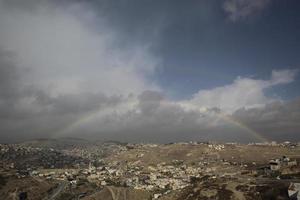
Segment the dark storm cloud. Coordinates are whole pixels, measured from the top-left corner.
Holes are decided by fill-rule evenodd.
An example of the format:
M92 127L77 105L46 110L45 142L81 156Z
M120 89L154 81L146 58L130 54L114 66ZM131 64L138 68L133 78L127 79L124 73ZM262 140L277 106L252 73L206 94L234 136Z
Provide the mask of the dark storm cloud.
M96 117L86 124L85 127L89 127L104 138L111 138L128 141L148 141L163 142L178 141L182 139L187 140L192 137L194 137L194 134L198 133L197 129L202 126L197 121L203 117L197 112L192 111L188 112L184 111L180 106L163 99L163 95L161 93L152 91L145 91L139 96L137 104L134 108L119 114L114 112L107 114L103 119Z
M12 98L17 95L16 90L18 90L18 87L17 87L20 77L16 72L17 70L15 66L12 62L13 58L13 54L6 52L1 49L0 50L0 93L2 98L4 99L8 99Z
M244 123L258 132L265 135L268 138L276 140L287 140L296 141L300 139L300 98L295 100L286 102L276 102L268 104L261 108L244 109L240 109L233 113L233 117Z
M160 104L164 97L163 98L163 94L157 92L151 91L145 91L140 95L138 99L139 99L139 106L142 112L145 114L151 113L157 109L160 105Z
M193 109L188 110L184 108L179 104L166 99L161 93L153 91L144 91L139 97L135 105L131 108L122 112L109 112L102 116L101 111L83 124L77 124L77 127L73 127L73 133L80 135L80 132L89 129L89 133L85 134L95 137L101 135L101 139L112 139L124 141L132 141L136 142L147 141L164 143L178 141L201 140L239 141L242 142L258 140L244 130L233 126L219 117L221 110L218 108L209 108L202 112L197 109L193 110ZM115 110L119 110L116 106Z

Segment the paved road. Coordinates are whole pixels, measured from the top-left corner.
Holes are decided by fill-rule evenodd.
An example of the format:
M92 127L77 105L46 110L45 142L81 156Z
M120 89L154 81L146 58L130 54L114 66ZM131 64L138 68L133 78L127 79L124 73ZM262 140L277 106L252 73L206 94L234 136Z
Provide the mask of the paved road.
M51 195L50 195L42 200L55 200L55 199L65 188L67 184L67 182L63 181L65 182L61 182L58 186L59 187L55 188Z
M113 190L109 187L107 187L107 188L111 194L111 196L113 200L117 200L116 196Z

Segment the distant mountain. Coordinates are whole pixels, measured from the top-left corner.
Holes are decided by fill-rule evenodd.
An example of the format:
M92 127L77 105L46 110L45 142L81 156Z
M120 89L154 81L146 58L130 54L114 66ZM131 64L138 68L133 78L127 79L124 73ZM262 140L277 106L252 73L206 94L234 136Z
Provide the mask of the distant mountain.
M94 142L93 142L80 138L64 137L66 138L41 138L33 140L27 141L18 144L21 144L27 146L45 148L61 149L65 149L77 147L85 147L89 146L94 145Z

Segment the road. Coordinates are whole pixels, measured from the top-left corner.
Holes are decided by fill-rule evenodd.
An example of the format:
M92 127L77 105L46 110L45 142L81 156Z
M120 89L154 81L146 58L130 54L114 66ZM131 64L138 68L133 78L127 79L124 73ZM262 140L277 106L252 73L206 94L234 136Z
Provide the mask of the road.
M54 189L54 191L47 197L42 200L55 200L55 199L65 188L67 184L67 182L65 181L60 183L59 183L58 187Z

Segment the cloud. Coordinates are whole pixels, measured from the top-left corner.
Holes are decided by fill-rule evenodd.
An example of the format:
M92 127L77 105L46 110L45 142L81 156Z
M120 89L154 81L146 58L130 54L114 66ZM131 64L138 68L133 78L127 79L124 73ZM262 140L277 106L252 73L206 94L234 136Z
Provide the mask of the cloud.
M274 102L266 105L260 108L254 108L248 109L242 108L233 113L233 117L241 122L263 134L267 137L274 140L280 140L278 141L288 140L292 141L299 140L300 124L299 125L300 117L300 98L295 100L286 102Z
M223 110L228 112L232 112L239 108L244 107L253 107L262 106L273 101L278 100L271 97L266 96L264 91L274 86L282 84L286 84L292 82L297 74L297 70L281 70L277 71L275 69L272 73L270 80L260 80L249 78L243 78L239 77L231 84L207 90L201 90L194 95L192 99L188 101L184 101L183 104L191 104L195 106L206 107L217 107Z
M22 81L22 76L25 74L30 72L19 68L15 65L14 54L0 50L0 121L1 139L11 141L37 137L48 137L54 134L54 133L75 122L83 116L96 110L98 111L106 107L114 106L123 101L121 95L117 95L107 96L100 92L99 93L83 92L76 94L62 94L55 96L33 85L24 85Z
M0 0L0 141L18 141L40 137L51 137L76 136L97 139L113 139L125 141L143 141L166 142L188 140L201 140L250 141L255 140L247 128L240 127L229 121L223 115L241 122L252 128L264 131L264 124L259 121L254 121L259 119L270 126L266 134L271 136L276 127L272 123L282 124L280 131L286 130L290 134L299 130L296 123L298 119L297 104L288 104L265 95L265 90L278 85L292 83L298 71L292 70L273 71L270 80L260 80L249 78L238 78L231 84L206 90L201 90L190 99L183 101L176 101L169 99L152 77L160 63L160 59L152 54L150 50L152 44L138 40L129 45L127 40L125 46L120 33L115 31L105 18L99 17L91 5L80 1L42 1L32 0L20 3L15 0ZM289 120L278 116L286 116Z
M273 70L271 75L270 86L273 86L279 84L286 84L290 83L294 81L295 77L299 71L299 70L294 69L296 70Z
M145 91L138 97L128 98L122 103L96 113L83 124L76 124L70 132L79 134L89 129L89 135L96 137L100 134L102 138L138 142L142 141L163 142L181 141L196 140L218 140L222 141L257 142L263 142L265 137L269 140L295 140L299 139L297 134L300 130L299 123L299 105L299 100L289 102L275 101L267 104L261 107L251 108L241 108L237 110L232 114L224 114L220 108L210 108L202 109L198 107L187 107L179 102L172 101L165 98L162 93L151 91Z
M130 46L123 47L116 33L107 24L97 17L93 8L90 4L74 1L66 1L58 3L54 1L28 1L24 2L0 0L0 111L1 139L11 141L37 137L48 137L57 133L89 114L107 107L112 107L124 101L129 94L138 94L145 90L152 89L161 90L150 78L156 69L159 60L148 51L151 45L147 43L137 43Z
M65 93L53 96L46 90L42 90L38 87L24 84L21 77L30 72L18 67L15 62L14 55L1 50L0 55L1 88L0 109L0 124L2 141L17 141L39 137L53 137L74 136L99 139L111 139L138 142L142 141L163 142L195 140L247 141L259 141L248 129L252 129L273 139L290 138L293 132L298 132L298 110L299 103L287 104L264 96L264 89L281 84L286 84L292 82L297 72L292 70L273 71L270 80L258 80L246 78L237 78L233 84L197 93L194 98L199 98L183 102L170 100L162 92L147 90L139 94L125 95L107 95L100 92L96 93L87 91L78 93ZM226 115L250 128L244 128L237 125L222 115ZM251 104L246 100L234 101L240 96L247 96L247 99L253 99ZM224 109L234 107L233 114L222 114ZM252 108L239 108L247 106L254 107L259 103L260 107ZM220 98L218 102L212 103L214 98ZM250 92L249 87L253 88L257 92ZM199 99L206 99L207 103L203 101L199 102ZM287 138L282 133L290 134ZM261 103L256 99L262 99ZM226 104L224 100L228 100Z
M149 51L150 44L145 43L135 44L131 46L122 47L116 33L112 31L108 24L96 17L96 13L89 4L75 2L66 4L60 6L49 1L42 1L39 3L32 1L27 2L20 5L13 2L4 1L0 1L0 47L6 51L13 52L15 56L15 61L18 67L27 68L31 69L31 74L26 74L29 76L23 83L37 85L42 89L50 91L52 95L57 95L67 93L79 93L82 91L101 92L108 95L119 94L139 93L147 89L159 89L157 85L148 78L152 75L156 68L158 61Z
M39 137L53 137L74 136L97 139L110 139L138 142L142 141L163 142L197 140L242 141L240 142L259 141L249 129L257 130L272 138L286 138L282 135L272 137L273 132L277 127L277 132L288 130L288 134L299 130L297 126L298 118L297 107L298 103L288 109L282 102L275 102L259 108L238 109L224 118L222 108L195 104L188 101L184 102L170 100L161 92L147 90L138 95L114 95L110 96L100 93L83 92L76 94L62 94L53 96L42 90L22 85L20 77L24 72L15 66L10 54L4 52L0 53L0 71L7 74L6 78L1 79L2 91L11 91L2 94L0 100L0 122L1 132L6 134L1 135L2 141L16 141ZM242 81L250 82L252 87L254 81L258 85L267 87L292 81L295 72L286 71L276 71L270 80L260 80L246 79ZM250 128L241 127L226 118L232 118ZM222 88L231 88L229 92L234 92L233 89L240 91L240 87L233 87L229 85ZM280 124L284 123L282 127L274 126L273 123ZM266 129L265 124L272 126ZM245 86L239 82L238 86ZM215 88L210 91L215 93Z
M215 110L209 108L205 113L198 110L186 110L181 105L176 102L166 99L162 93L153 91L146 91L136 97L132 97L124 100L124 102L113 107L109 107L85 118L80 120L80 123L77 123L68 131L73 134L80 133L84 130L89 129L90 133L89 134L94 136L101 135L102 138L110 138L127 141L143 141L164 142L188 140L198 140L212 138L215 136L217 126L212 123L218 120Z
M223 8L226 13L231 21L236 21L241 20L261 12L262 11L271 3L271 0L226 0L223 5Z

